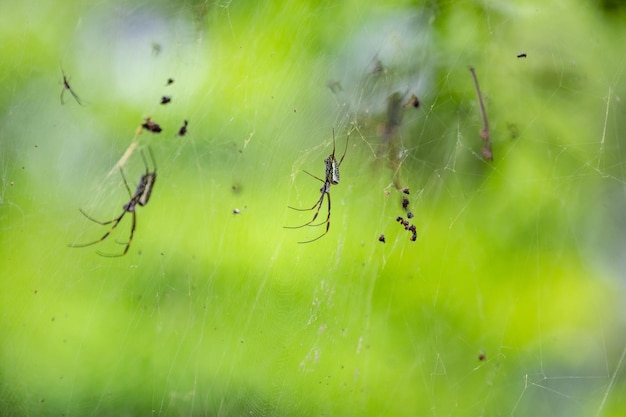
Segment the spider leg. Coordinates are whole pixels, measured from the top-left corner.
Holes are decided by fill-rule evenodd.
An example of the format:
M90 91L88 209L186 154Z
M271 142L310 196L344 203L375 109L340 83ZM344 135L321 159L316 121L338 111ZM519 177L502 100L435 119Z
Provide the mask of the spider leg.
M153 172L156 173L157 168L156 163L151 147L148 146L148 151L150 155L151 160L154 167L154 168ZM147 162L144 154L142 150L141 155L143 160L146 167L146 173L149 173L149 170Z
M101 225L107 225L113 223L113 226L99 239L95 241L83 244L71 244L67 246L74 248L78 248L90 246L96 244L105 240L121 221L125 215L129 211L124 210L121 215L116 218L109 221L103 222L99 221L88 215L81 209L80 210L81 213L90 220Z
M324 180L312 174L305 170L302 171L314 178L322 182L326 182Z
M340 160L337 165L340 166L345 157L345 156L347 152L349 139L350 138L350 134L349 132L346 141L346 146L343 154Z
M298 211L310 211L314 209L319 206L321 206L321 202L323 198L324 194L323 192L320 197L312 207L308 208L297 208L292 206L288 206L288 208Z
M299 211L308 211L316 209L316 211L312 219L308 222L302 225L298 226L282 226L285 228L292 229L296 229L304 227L309 225L313 222L314 222L320 212L321 206L323 203L324 197L327 193L322 192L320 197L316 203L310 208L306 209L301 209L288 206L290 208Z
M327 193L328 205L328 212L326 220L322 223L321 223L314 225L309 225L312 226L319 226L324 224L325 223L326 224L326 228L324 232L319 236L311 240L298 242L300 244L310 243L315 241L323 237L324 236L329 232L330 224L331 208L330 193ZM319 209L318 212L319 214Z
M119 168L120 170L121 176L122 176L125 187L126 188L128 193L131 198L131 203L133 199L133 196L127 181L124 173L121 167ZM129 203L130 205L130 202Z
M135 217L134 209L132 210L126 208L134 201L132 197L131 191L129 187L122 169L120 167L120 172L122 176L124 184L131 198L129 205L124 206L123 212L116 218L105 222L100 221L90 216L84 211L80 208L79 210L85 217L92 221L96 223L104 226L113 223L113 226L99 239L95 241L89 243L83 244L71 244L67 246L74 248L78 248L90 246L103 241L108 237L121 221L127 212L131 211L133 214L133 220ZM134 220L133 222L133 233L134 231ZM134 208L134 204L132 207Z
M130 247L134 234L136 227L136 212L132 210L132 220L130 233L129 238L125 245L124 251L120 254L110 254L104 253L100 251L96 251L97 254L104 257L120 257L125 255L128 251Z
M78 96L72 89L71 87L66 88L69 90L72 95L79 105L83 106L81 99Z
M64 98L63 100L65 90L67 89L69 85L69 81L67 77L64 72L63 68L61 66L62 76L63 78L62 83L63 87L60 96L60 100L62 105L64 105Z
M317 202L310 208L297 208L292 206L288 206L288 208L299 211L309 211L314 209L317 207L319 212L319 207L317 206L322 206L321 205L323 198L324 193L326 192L327 186L324 180L306 171L303 171L306 173L316 179L320 181L325 183L321 190L320 190L322 194ZM286 227L289 228L291 227Z
M61 97L61 104L64 105L64 101L63 98L65 90L69 90L71 94L77 102L79 105L83 106L82 102L78 95L74 92L69 83L69 79L62 70L63 80L62 82L63 86L63 90L62 88L60 99Z

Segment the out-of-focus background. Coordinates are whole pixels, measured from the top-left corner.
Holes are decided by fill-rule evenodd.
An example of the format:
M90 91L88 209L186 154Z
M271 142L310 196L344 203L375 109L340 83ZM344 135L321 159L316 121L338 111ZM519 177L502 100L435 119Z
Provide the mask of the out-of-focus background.
M3 2L0 15L0 406L6 416L417 416L622 416L626 411L626 312L624 308L626 255L625 71L626 7L620 2L389 1L368 5L360 1L81 1ZM115 223L100 225L121 215L146 172L158 173L148 204L127 213L105 239L87 247L74 247L99 240ZM312 223L309 209L321 196L327 156L334 150L342 175ZM493 161L485 159L484 123L470 67L474 67L485 109ZM148 118L160 126L160 134L141 127Z

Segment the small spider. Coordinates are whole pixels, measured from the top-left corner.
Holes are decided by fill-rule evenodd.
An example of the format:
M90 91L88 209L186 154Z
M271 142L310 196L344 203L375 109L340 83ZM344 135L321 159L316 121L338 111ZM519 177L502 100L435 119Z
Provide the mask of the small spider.
M66 76L63 69L61 68L63 78L62 82L63 86L63 88L60 95L60 99L62 106L64 103L64 99L63 99L65 91L68 90L74 98L78 104L82 106L83 105L80 98L79 97L73 90L69 82L70 78Z
M70 247L75 248L87 247L103 241L108 237L122 220L126 213L132 213L132 220L129 238L122 253L120 254L107 254L97 251L98 254L105 257L120 257L125 255L128 251L132 241L136 227L136 205L145 206L149 200L156 180L157 174L156 162L150 148L148 148L154 167L154 171L150 172L143 151L141 155L146 168L145 172L141 177L138 185L134 194L132 195L123 171L120 166L120 171L126 188L130 197L129 202L124 205L122 213L117 217L111 220L104 222L95 219L87 214L80 208L80 212L90 220L103 226L113 224L111 228L98 240L84 244L71 244Z
M349 133L346 142L346 147L342 156L338 163L335 157L335 134L333 128L333 152L324 160L325 166L325 179L322 179L306 171L303 172L324 183L320 190L321 196L315 204L310 208L296 208L291 206L287 206L293 210L304 211L316 210L311 220L304 224L299 226L283 226L289 229L296 229L308 226L318 226L326 224L326 229L321 235L311 240L298 242L299 243L309 243L319 239L328 233L330 226L331 206L330 191L331 185L337 185L340 180L339 168L346 155L349 139ZM318 216L326 195L328 208L326 220L322 223L312 224Z

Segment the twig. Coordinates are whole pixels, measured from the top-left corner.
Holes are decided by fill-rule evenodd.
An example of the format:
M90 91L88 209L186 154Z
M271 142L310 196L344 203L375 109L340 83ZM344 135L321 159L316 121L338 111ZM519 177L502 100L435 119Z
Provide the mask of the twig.
M481 92L479 86L478 80L474 68L470 66L469 69L472 74L479 103L481 111L483 122L483 128L480 133L480 135L484 141L484 146L482 150L482 154L485 159L489 161L493 161L493 157L491 145L488 122L484 105Z

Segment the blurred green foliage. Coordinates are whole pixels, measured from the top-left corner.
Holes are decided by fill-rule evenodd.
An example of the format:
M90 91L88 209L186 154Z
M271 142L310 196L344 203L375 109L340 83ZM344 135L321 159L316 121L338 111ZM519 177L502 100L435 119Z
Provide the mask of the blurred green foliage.
M0 407L3 415L519 415L624 415L623 238L625 198L621 111L624 17L611 3L561 2L385 2L370 6L357 1L215 2L19 3L0 16L0 58L3 70L0 134L0 277ZM108 230L79 215L79 207L101 221L118 216L129 197L118 171L120 165L133 191L145 169L137 151L121 157L135 146L152 148L157 160L158 179L149 205L137 209L137 229L128 255L105 259L95 253L121 251L130 231L130 214L103 243L78 250L66 246L96 239ZM292 230L281 227L306 223L314 213L291 211L286 206L309 207L319 196L320 183L303 172L323 176L323 161L331 151L334 127L339 150L350 136L340 184L332 186L331 231L316 243L297 245L320 234L325 226ZM468 66L476 67L489 121L494 162L481 158L482 119ZM60 101L62 67L86 106ZM407 198L419 238L413 243L395 217L408 217L401 200ZM159 136L136 128L149 116L165 129ZM412 93L419 97L420 107L402 107ZM183 120L190 120L187 136L175 136ZM174 98L166 107L158 103L164 93ZM325 203L318 219L326 219Z

